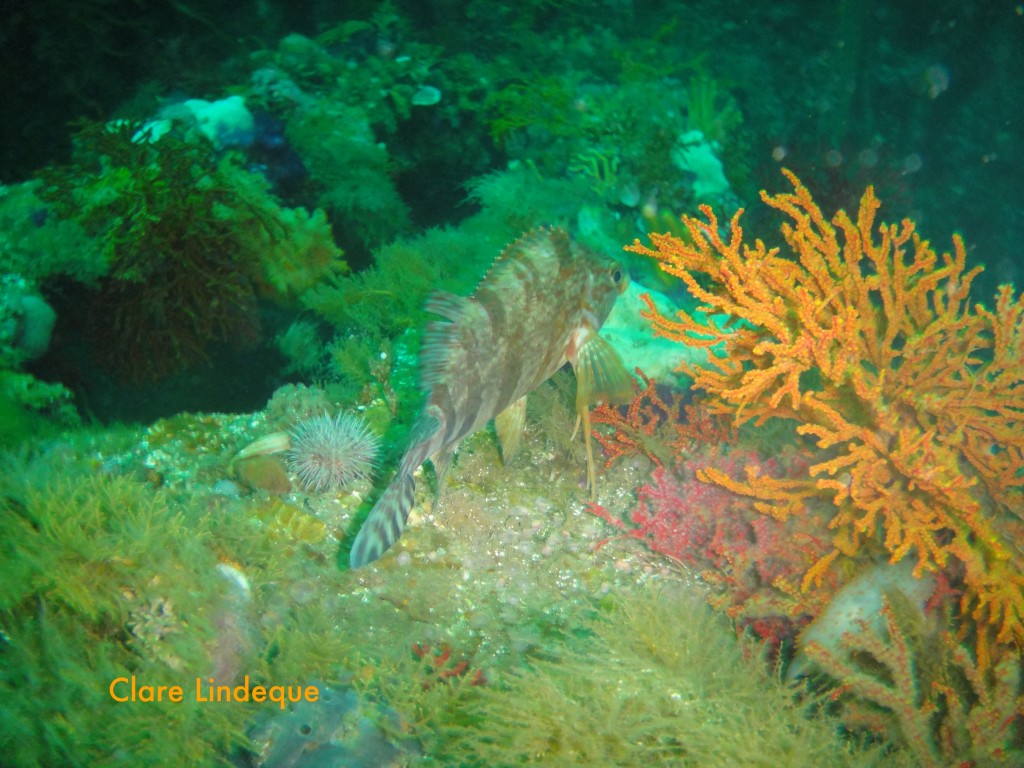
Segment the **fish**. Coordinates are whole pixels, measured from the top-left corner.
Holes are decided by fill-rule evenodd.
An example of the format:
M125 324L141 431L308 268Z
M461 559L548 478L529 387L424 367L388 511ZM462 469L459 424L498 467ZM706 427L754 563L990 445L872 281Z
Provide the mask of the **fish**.
M467 297L437 291L429 297L425 309L440 318L426 325L420 357L420 386L426 395L422 410L414 423L394 478L378 498L349 550L352 570L376 560L400 538L414 502L414 472L429 459L434 468L439 498L450 461L461 441L494 419L503 461L507 463L515 453L524 424L527 395L569 362L577 378L577 430L582 422L586 444L588 489L596 496L596 475L590 439L589 407L594 404L624 402L632 397L635 381L612 346L597 334L619 297L628 287L629 277L622 264L573 240L563 228L538 228L525 233L501 252L472 294Z

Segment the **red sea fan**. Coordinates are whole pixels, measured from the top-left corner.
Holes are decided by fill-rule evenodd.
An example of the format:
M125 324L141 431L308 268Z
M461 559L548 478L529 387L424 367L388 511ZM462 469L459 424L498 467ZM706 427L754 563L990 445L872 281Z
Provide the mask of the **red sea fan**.
M777 476L787 474L778 461L761 457L750 451L735 451L726 457L715 454L690 458L670 470L660 466L653 471L650 482L639 488L636 508L621 519L599 505L590 505L590 511L618 529L624 536L641 541L650 550L693 568L710 587L712 604L722 608L742 626L748 626L761 637L776 644L794 631L795 626L818 612L827 589L816 589L804 593L799 590L800 576L815 559L828 550L829 542L801 529L802 520L779 521L759 514L750 499L733 493L716 484L702 482L697 476L700 470L712 467L731 476L742 475L745 467L756 464L762 474Z
M707 520L707 512L703 509L735 498L732 494L710 485L701 483L691 476L686 481L659 465L652 474L652 481L638 489L638 506L628 517L635 527L631 527L599 505L589 505L592 512L621 530L628 536L642 541L653 551L692 565L698 563L698 555L712 538L713 530ZM708 499L708 495L721 497Z

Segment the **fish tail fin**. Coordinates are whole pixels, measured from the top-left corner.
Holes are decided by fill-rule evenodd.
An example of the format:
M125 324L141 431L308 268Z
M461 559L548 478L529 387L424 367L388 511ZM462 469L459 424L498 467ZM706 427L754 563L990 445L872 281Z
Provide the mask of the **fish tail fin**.
M350 553L350 568L355 569L376 560L399 539L409 515L414 499L415 482L412 473L400 472L377 501L356 537Z

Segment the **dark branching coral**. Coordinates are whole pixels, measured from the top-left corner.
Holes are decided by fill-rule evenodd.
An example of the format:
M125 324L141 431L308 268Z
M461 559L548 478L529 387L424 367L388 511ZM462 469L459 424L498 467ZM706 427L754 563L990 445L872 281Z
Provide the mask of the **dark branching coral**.
M240 253L232 245L230 224L214 217L214 204L227 200L229 191L219 187L211 174L215 166L211 150L167 135L156 143L136 136L140 126L125 122L111 129L101 124L86 124L78 135L77 159L73 165L47 172L43 195L64 216L75 218L100 239L109 272L92 295L85 317L85 330L98 360L105 366L136 379L160 377L202 360L208 343L232 337L254 338L255 294Z
M259 329L255 309L258 288L283 298L342 266L323 215L283 210L270 198L260 180L237 167L230 158L219 160L208 144L184 140L171 133L155 139L141 125L128 122L117 124L84 124L78 135L76 157L71 165L46 171L41 195L63 216L74 219L101 242L106 275L91 294L83 325L98 360L108 368L132 379L159 378L204 360L209 344L219 341L242 343L254 340Z

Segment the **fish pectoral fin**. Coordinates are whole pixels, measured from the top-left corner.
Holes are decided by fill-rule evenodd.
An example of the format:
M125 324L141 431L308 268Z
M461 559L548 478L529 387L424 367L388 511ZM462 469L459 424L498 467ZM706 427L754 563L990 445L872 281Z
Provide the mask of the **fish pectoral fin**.
M627 402L632 399L634 392L634 379L623 363L617 351L604 339L594 333L579 348L574 366L577 383L576 409L579 414L592 405L602 403L618 403Z
M630 401L634 392L634 379L626 369L619 355L609 343L594 333L579 348L574 366L577 382L576 408L578 417L577 428L582 420L587 460L587 483L592 501L596 501L596 470L592 448L589 407L601 403L616 403Z
M525 423L527 396L523 396L514 402L497 415L494 420L496 432L501 450L502 462L507 465L518 450Z

